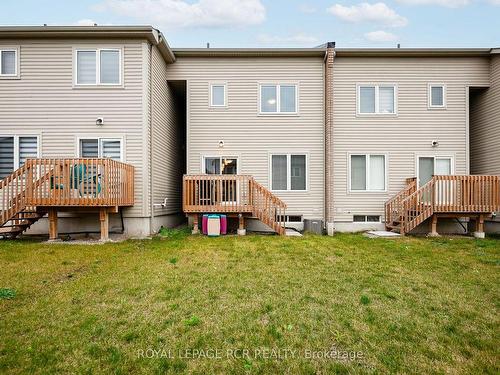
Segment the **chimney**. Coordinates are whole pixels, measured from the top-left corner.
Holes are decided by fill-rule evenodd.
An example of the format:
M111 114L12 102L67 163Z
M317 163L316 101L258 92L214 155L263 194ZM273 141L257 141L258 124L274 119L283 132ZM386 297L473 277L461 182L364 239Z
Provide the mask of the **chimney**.
M206 48L209 49L210 48L210 44L208 41L206 44Z

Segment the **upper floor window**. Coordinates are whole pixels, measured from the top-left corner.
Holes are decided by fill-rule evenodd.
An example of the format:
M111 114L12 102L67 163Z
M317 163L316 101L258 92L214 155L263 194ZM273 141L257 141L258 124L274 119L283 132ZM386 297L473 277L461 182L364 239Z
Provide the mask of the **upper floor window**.
M121 49L101 49L83 50L76 50L76 85L121 85Z
M226 105L226 84L222 83L214 83L210 85L210 106L213 107L225 107Z
M7 78L18 77L18 48L6 48L4 49L0 49L0 78Z
M302 191L306 190L307 182L307 178L306 174L307 170L306 155L302 154L273 154L271 157L271 188L273 191L288 190L295 190Z
M350 191L386 191L386 174L385 155L365 154L350 155Z
M358 85L358 114L396 114L396 85Z
M446 89L445 91L445 86L442 84L429 84L428 92L429 102L429 108L445 108L446 104L445 95Z
M265 114L293 114L297 113L297 84L262 84L260 87L260 113Z

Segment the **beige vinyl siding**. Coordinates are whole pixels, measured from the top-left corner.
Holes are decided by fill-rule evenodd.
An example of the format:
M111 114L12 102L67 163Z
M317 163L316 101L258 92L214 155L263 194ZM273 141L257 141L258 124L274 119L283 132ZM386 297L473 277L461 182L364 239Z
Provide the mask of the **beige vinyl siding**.
M471 173L476 174L496 174L500 175L500 55L493 55L491 61L491 87L472 98L471 103L470 131L471 147Z
M239 156L239 173L252 175L260 182L269 187L269 166L271 153L306 153L308 157L308 192L281 192L275 193L288 204L287 214L298 214L307 217L322 218L324 202L324 162L323 59L316 57L252 57L240 58L206 57L179 57L175 63L167 66L168 79L188 79L188 124L187 145L188 173L197 174L204 172L201 164L203 155ZM258 101L259 95L259 83L297 83L299 92L298 115L284 115L265 116L259 115ZM209 108L209 82L226 82L227 94L227 108ZM225 141L222 149L218 146L220 140Z
M384 202L404 187L406 178L416 176L416 155L434 155L453 156L455 174L465 174L467 170L467 117L466 94L468 85L489 85L489 63L487 58L375 58L339 57L334 61L333 148L333 176L334 194L333 198L334 210L334 220L350 222L355 214L383 215ZM386 154L387 192L348 192L349 177L348 162L349 153L373 153ZM356 116L356 87L357 83L393 83L397 85L397 115ZM428 83L445 83L447 109L428 109ZM433 148L430 143L434 140L439 141L439 147Z
M154 216L182 212L181 202L182 190L182 139L181 130L179 121L182 117L176 104L172 90L167 84L167 65L156 47L152 47L152 143L153 191L152 195L153 203L160 204L168 197L166 208L155 207Z
M148 176L144 173L143 164L144 159L143 76L143 42L136 40L74 40L38 39L34 40L0 40L0 46L11 45L20 46L20 80L0 80L0 134L25 133L35 134L41 137L40 157L77 157L77 137L124 137L124 161L136 167L135 207L125 210L125 216L147 216L148 209L144 198L147 194L143 188L143 182ZM124 76L123 87L115 88L107 87L73 88L73 48L82 46L93 47L111 46L123 48ZM97 117L103 117L105 122L103 126L97 126L95 122Z

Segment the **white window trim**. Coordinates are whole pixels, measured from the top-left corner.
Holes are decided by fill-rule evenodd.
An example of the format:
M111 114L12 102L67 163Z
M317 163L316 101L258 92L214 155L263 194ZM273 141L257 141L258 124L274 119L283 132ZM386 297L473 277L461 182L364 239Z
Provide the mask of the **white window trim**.
M258 112L259 116L299 116L299 84L296 82L259 82L258 91ZM280 112L280 86L295 86L295 112ZM262 112L262 86L276 86L276 98L277 112Z
M81 140L98 140L98 158L102 158L101 142L104 140L109 140L113 141L118 140L120 141L120 161L123 162L125 161L125 154L124 152L125 148L125 144L124 137L120 136L83 136L77 136L76 141L76 158L82 158L80 151L80 146Z
M361 193L386 193L388 190L388 153L372 152L367 153L348 153L348 192L356 194ZM351 187L351 156L365 156L366 184L366 190L353 190ZM369 158L372 156L384 156L384 190L375 190L369 189L370 181L370 177Z
M451 168L451 175L455 175L455 156L453 155L445 154L441 155L437 154L416 154L415 163L415 167L417 179L417 186L419 186L420 182L420 180L419 159L424 157L427 158L433 158L434 160L434 172L436 168L436 159L448 159L450 160Z
M205 154L201 156L201 174L205 175L209 175L206 172L205 164L205 160L208 158L219 158L221 164L222 159L236 159L237 161L237 175L241 174L240 173L240 156L238 155L219 155ZM222 172L222 165L220 165L220 171ZM218 175L222 175L222 173L221 173Z
M119 87L123 87L123 47L104 47L96 48L82 47L74 48L73 57L73 71L74 69L73 79L74 87L83 88L88 87L92 88L99 87L110 87L114 88ZM100 83L100 59L101 51L119 51L119 83ZM78 61L77 56L78 52L96 52L96 83L78 83Z
M373 116L382 117L380 116L396 117L398 114L398 85L394 83L356 83L356 115L362 117L368 117ZM375 113L364 113L360 112L361 107L360 102L360 89L363 87L375 87ZM380 87L392 87L394 94L394 113L381 113L379 107L379 91Z
M1 69L0 72L0 79L19 79L20 77L20 47L18 46L0 46L0 66L1 64L1 52L6 51L11 51L15 52L15 73L13 74L1 74Z
M309 190L309 154L306 152L273 152L269 154L269 190L273 192L308 192ZM287 190L279 189L273 189L272 184L272 157L278 155L282 155L287 156ZM305 165L306 169L305 178L305 189L301 190L291 189L291 155L305 156Z
M446 109L447 107L447 99L446 101L447 92L446 85L443 83L429 83L428 86L428 109ZM442 87L443 89L443 105L437 106L439 105L432 105L432 87Z
M33 137L37 139L37 154L36 158L40 158L41 157L41 153L40 140L41 139L40 135L34 134L29 134L17 133L15 134L0 134L0 137L10 137L14 138L14 171L18 169L20 167L19 164L20 160L19 159L19 138L28 137Z
M227 108L228 105L227 82L211 82L209 85L209 107L214 108ZM220 105L217 105L213 103L213 87L215 86L223 86L224 90L224 104Z

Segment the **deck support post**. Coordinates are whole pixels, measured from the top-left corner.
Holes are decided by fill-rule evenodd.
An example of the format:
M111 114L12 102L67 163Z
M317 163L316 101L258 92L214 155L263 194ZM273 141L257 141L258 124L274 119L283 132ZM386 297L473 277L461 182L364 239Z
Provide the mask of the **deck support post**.
M100 211L100 225L101 237L101 241L107 241L109 238L109 213L107 209L105 208L101 208Z
M430 221L430 233L427 235L430 237L438 237L439 235L437 231L437 227L438 217L436 214L433 214Z
M57 211L55 208L51 208L48 210L49 230L49 241L56 241L58 238L58 224Z
M485 238L484 227L484 216L485 215L481 214L477 217L476 222L476 230L474 233L474 237L479 238Z
M245 222L245 218L241 212L238 216L239 222L239 226L237 232L238 235L242 236L246 235Z
M194 214L193 216L192 214L193 222L193 227L192 234L199 234L199 221L198 214Z

